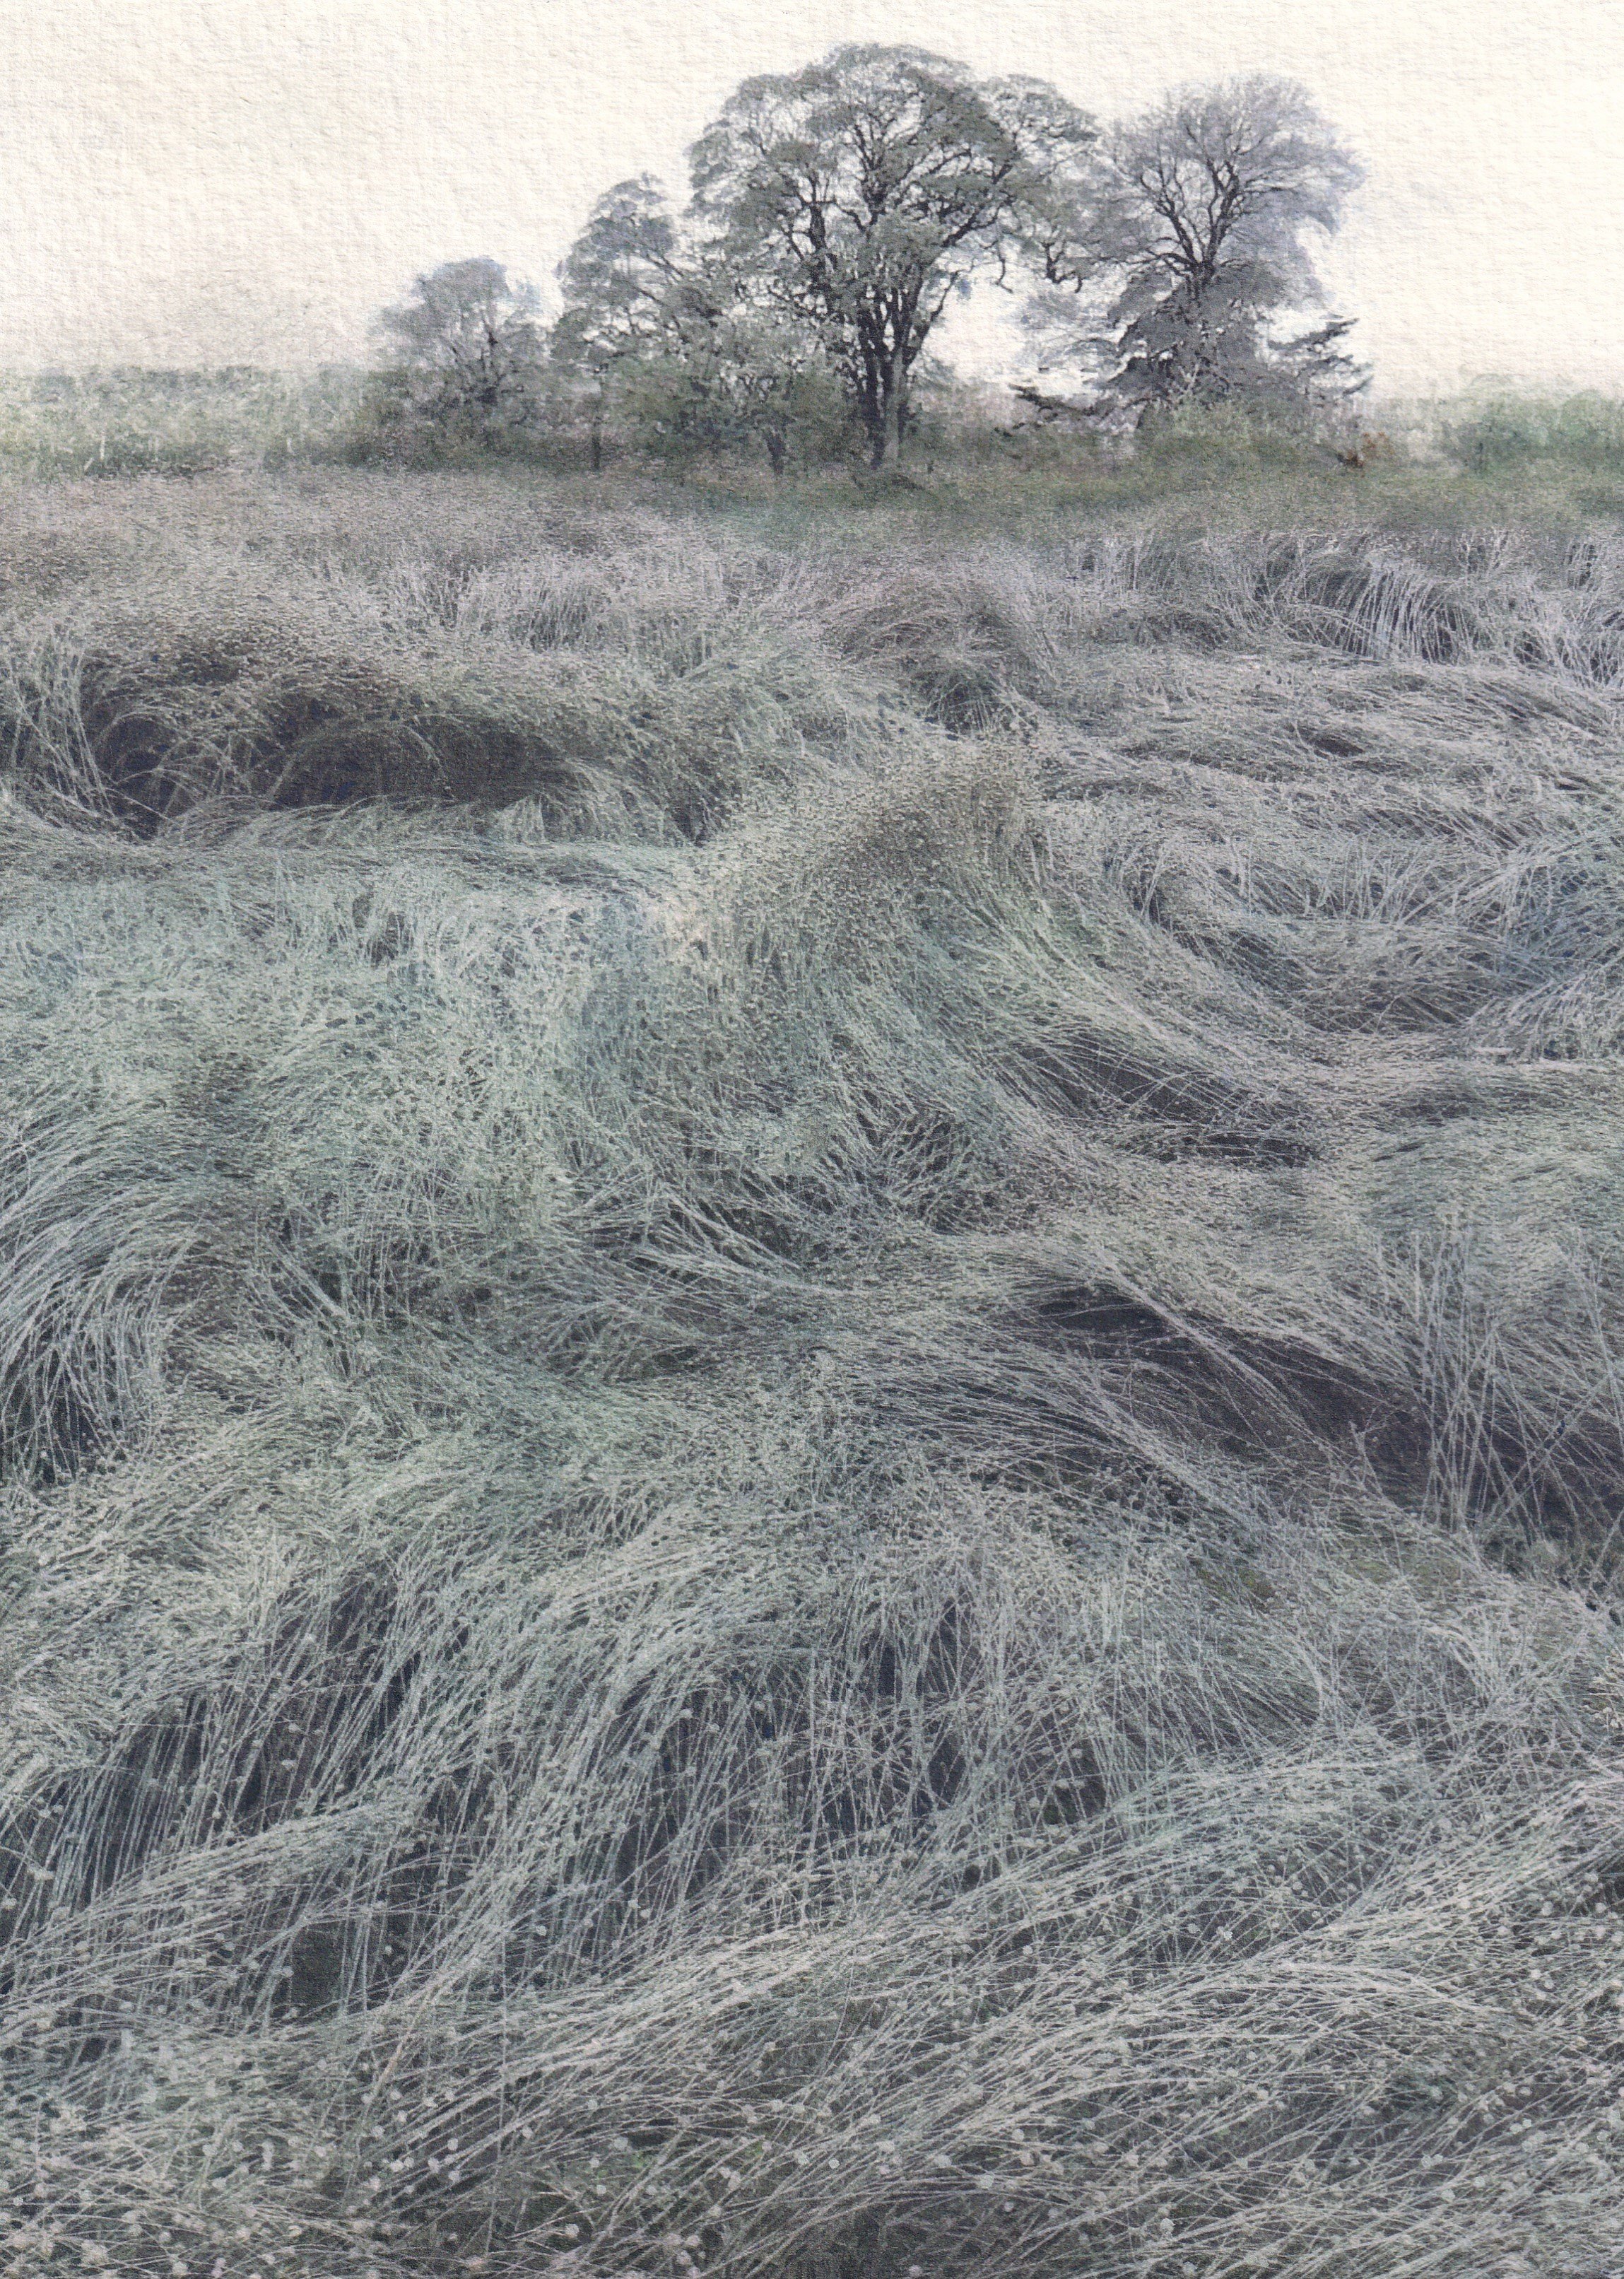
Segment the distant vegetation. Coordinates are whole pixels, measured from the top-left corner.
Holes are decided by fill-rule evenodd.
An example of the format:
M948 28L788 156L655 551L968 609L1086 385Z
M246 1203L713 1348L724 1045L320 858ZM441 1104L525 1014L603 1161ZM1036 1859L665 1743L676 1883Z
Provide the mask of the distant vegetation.
M1248 513L1275 511L1282 520L1535 512L1568 518L1624 512L1624 403L1591 394L1556 399L1513 390L1419 403L1379 402L1324 437L1306 434L1256 406L1192 403L1165 411L1126 440L1103 436L1040 388L967 384L928 372L915 389L908 480L889 502L905 511L1029 527L1068 509L1132 510L1190 494L1220 512L1223 495ZM404 464L529 469L534 475L568 476L592 467L593 440L567 423L493 452L477 438L408 436L364 367L303 374L252 369L163 371L127 368L74 374L0 376L0 475L94 479L246 470ZM599 438L598 455L622 495L635 492L732 503L746 514L771 509L767 464L728 450L697 457L642 448L614 433ZM828 455L786 460L782 506L826 515L854 496L838 406L826 403Z
M262 467L342 459L356 450L366 383L363 371L341 368L297 374L245 367L179 369L119 367L76 372L0 375L0 469L36 475L110 477L147 474L194 474L239 464Z
M1199 404L1237 404L1309 434L1332 418L1367 380L1342 344L1352 320L1332 316L1283 338L1276 323L1322 299L1308 241L1334 232L1362 173L1298 86L1258 77L1177 93L1145 116L1106 131L1048 85L1025 76L981 81L946 60L908 47L846 46L795 74L746 81L692 147L690 202L678 214L650 176L623 181L601 197L558 273L563 310L542 341L535 293L486 260L452 263L418 279L411 300L383 314L379 328L401 353L379 393L400 443L477 440L486 449L524 449L548 431L585 430L593 466L601 465L607 435L668 457L763 450L775 473L852 444L873 472L896 469L916 428L934 335L948 303L978 280L1024 280L1036 350L1090 376L1073 410L1083 422L1138 425L1149 415Z
M1444 416L1440 425L1440 447L1453 463L1478 473L1501 473L1543 463L1618 474L1624 472L1624 403L1591 393L1558 399L1526 393L1493 396Z
M599 198L556 274L557 306L487 257L446 261L374 318L376 364L299 377L248 370L49 373L0 382L0 465L42 475L195 474L233 464L470 466L506 462L557 473L617 469L749 496L755 471L804 491L867 472L979 509L1024 498L1142 504L1176 490L1299 484L1303 511L1331 510L1325 479L1355 474L1394 511L1451 512L1436 472L1541 492L1559 511L1612 511L1624 495L1624 408L1606 399L1480 392L1466 403L1377 407L1350 344L1353 318L1328 312L1315 261L1363 179L1361 166L1299 85L1258 75L1179 90L1141 115L1104 126L1033 78L983 79L920 49L839 47L818 65L744 83L692 146L688 202L678 209L650 175L621 181ZM1012 387L964 385L938 358L941 319L956 295L994 282L1022 296L1032 369Z

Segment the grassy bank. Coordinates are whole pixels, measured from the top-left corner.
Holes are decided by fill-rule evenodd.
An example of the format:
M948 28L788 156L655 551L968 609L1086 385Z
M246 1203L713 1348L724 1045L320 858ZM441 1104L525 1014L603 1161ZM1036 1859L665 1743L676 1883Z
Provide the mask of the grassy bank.
M768 497L515 477L310 472L16 487L0 553L0 1416L6 1623L1 2148L11 2266L223 2275L715 2272L739 2279L1598 2274L1624 2253L1624 1403L1620 730L1624 541L1567 495L1483 519L1377 508L1247 520L1234 501L1011 499Z

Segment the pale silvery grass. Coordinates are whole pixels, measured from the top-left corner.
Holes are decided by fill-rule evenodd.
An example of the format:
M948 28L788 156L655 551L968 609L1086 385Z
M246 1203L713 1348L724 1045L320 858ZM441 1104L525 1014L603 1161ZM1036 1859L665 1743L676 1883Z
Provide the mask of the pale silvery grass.
M493 484L146 495L145 558L103 500L52 541L105 549L15 610L6 638L0 1389L5 1469L4 2170L10 2265L180 2274L717 2271L759 2279L1603 2272L1624 2252L1624 1700L1615 1646L1623 1457L1614 1112L1617 945L1606 542L1111 533L921 563L885 537L778 549L632 511L599 527Z

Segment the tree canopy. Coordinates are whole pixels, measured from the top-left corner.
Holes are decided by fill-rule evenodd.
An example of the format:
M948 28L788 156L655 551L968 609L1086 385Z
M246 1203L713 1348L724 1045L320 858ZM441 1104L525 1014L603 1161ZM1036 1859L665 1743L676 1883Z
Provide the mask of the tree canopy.
M773 307L812 331L846 386L877 467L893 458L908 424L910 377L949 297L979 271L1002 272L1036 231L1062 182L1077 191L1098 133L1081 111L1041 81L1019 78L977 81L961 66L914 48L852 45L791 76L755 78L741 86L691 151L694 219L739 298Z
M624 374L670 357L680 345L683 299L693 288L663 191L654 178L647 174L618 182L601 197L557 272L564 305L550 339L554 361L587 390L593 465L601 463L604 424L613 388Z
M398 372L417 411L442 426L467 426L487 440L525 418L532 403L533 375L544 351L539 299L532 286L510 280L502 265L485 257L451 262L417 277L408 300L380 313L375 329L392 349Z
M827 414L827 375L817 338L727 269L717 247L696 243L674 219L659 182L646 175L617 184L599 201L558 273L564 305L553 334L554 359L586 389L593 463L601 462L604 424L616 403L651 446L670 451L735 444L757 437L777 470L785 464L791 430L799 419Z
M455 262L417 280L412 298L379 320L433 416L494 426L538 412L545 361L554 404L585 420L595 467L611 420L656 450L710 449L755 439L779 470L795 447L827 449L836 432L858 433L875 470L891 465L914 425L932 334L953 298L980 278L1047 285L1027 306L1032 331L1089 369L1099 391L1089 411L1132 411L1229 397L1318 405L1366 384L1344 343L1352 320L1325 311L1314 243L1334 231L1362 171L1300 86L1259 76L1179 92L1107 134L1053 87L1030 77L977 78L962 65L915 47L848 44L797 72L745 81L690 149L691 200L679 214L647 173L617 183L599 199L556 274L563 304L543 355L535 295L488 259ZM1292 315L1300 329L1284 337L1273 328Z

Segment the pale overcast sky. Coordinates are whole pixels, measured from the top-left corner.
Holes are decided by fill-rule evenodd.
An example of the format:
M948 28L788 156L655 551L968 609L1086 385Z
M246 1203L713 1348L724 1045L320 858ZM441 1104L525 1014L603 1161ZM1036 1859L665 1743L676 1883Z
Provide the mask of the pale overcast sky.
M1138 108L1176 82L1258 69L1302 79L1364 159L1370 179L1324 268L1385 393L1427 392L1486 372L1584 386L1624 387L1624 0L0 0L1 366L105 362L301 364L356 356L370 313L441 260L488 252L545 285L594 196L620 178L649 169L680 188L685 148L743 76L794 68L846 39L917 43L990 73L1035 73L1102 118Z

